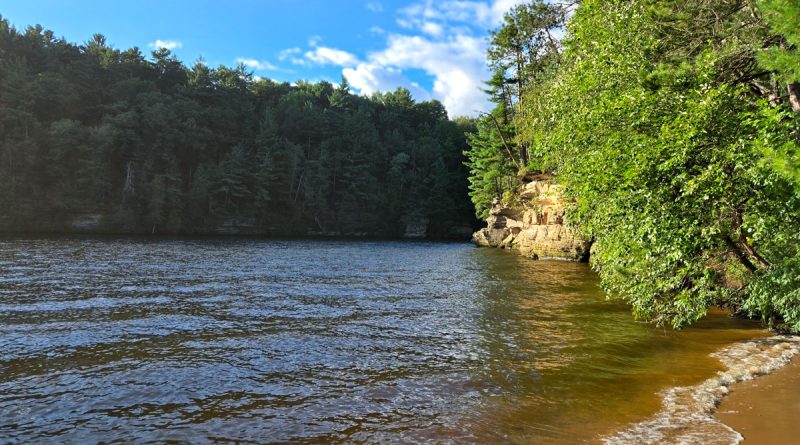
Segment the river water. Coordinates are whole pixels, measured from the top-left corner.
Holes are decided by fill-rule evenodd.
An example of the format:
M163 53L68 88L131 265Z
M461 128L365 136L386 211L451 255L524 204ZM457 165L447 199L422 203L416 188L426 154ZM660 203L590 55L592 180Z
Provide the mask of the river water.
M699 384L724 367L711 353L765 335L759 325L714 313L698 326L678 333L635 322L624 304L606 299L593 273L583 264L532 261L500 251L461 244L407 242L124 239L0 239L0 443L208 442L399 443L508 443L597 442L657 414L669 388Z

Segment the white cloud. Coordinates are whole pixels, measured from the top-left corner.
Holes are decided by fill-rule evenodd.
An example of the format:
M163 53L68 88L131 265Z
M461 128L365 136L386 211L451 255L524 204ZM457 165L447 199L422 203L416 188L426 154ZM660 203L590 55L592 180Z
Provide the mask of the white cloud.
M299 54L303 51L298 47L295 47L293 48L288 48L281 51L277 54L278 59L282 61L287 59L294 55Z
M510 9L527 0L494 0L490 1L464 0L420 0L399 11L396 22L407 30L407 34L388 34L386 48L368 56L367 60L353 68L344 70L345 75L354 87L367 94L380 90L391 90L400 85L421 90L418 85L414 87L402 73L419 69L432 78L433 87L430 96L443 102L451 116L464 115L474 115L479 111L488 111L492 106L483 90L490 75L486 60L487 41L486 36L488 30L496 28L502 23L503 17Z
M337 49L325 47L317 47L312 51L305 52L305 58L317 64L324 65L349 66L353 66L359 63L358 58L354 55L348 52Z
M431 99L431 95L418 84L405 77L400 69L391 67L386 67L369 63L362 63L354 68L347 68L343 70L343 75L347 78L348 82L362 94L369 95L381 91L391 91L403 86L408 89L416 100L423 101Z
M458 23L463 23L483 29L495 28L501 24L504 14L516 5L525 3L525 0L494 0L490 2L481 1L449 0L443 1L425 0L407 7L400 10L400 16L397 20L398 24L405 28L412 29L421 29L433 22L445 23L451 25Z
M421 30L425 33L436 37L440 36L444 33L444 29L442 25L432 22L425 22L422 26Z
M442 101L451 115L474 115L477 111L488 110L488 100L482 89L489 74L485 59L486 44L483 38L460 35L452 36L445 40L434 40L421 36L392 35L389 39L387 48L370 56L370 62L380 66L422 70L433 78L433 97Z
M308 39L308 45L312 47L315 47L319 45L319 44L323 39L323 37L318 35L313 35L315 36L310 36Z
M517 5L521 4L526 3L526 1L514 0L494 0L492 4L491 11L491 19L494 26L499 25L502 21L505 14Z
M242 64L247 67L254 70L270 70L275 71L280 69L278 67L265 60L260 61L256 59L246 58L237 58L235 62Z
M371 10L370 11L378 13L383 11L384 9L383 5L378 1L372 1L370 2L369 2L365 5L367 9Z
M514 6L527 0L414 0L413 4L399 11L395 21L407 30L402 33L389 33L376 25L369 30L376 37L385 36L386 44L382 49L362 57L341 49L320 46L323 37L313 36L308 39L308 50L304 51L299 48L287 48L277 55L278 60L286 60L295 65L308 68L323 65L339 66L354 89L367 96L379 91L392 91L399 87L406 87L417 100L437 99L443 103L451 116L466 115L474 116L478 111L488 111L492 106L483 90L490 75L486 60L487 41L486 36L489 29L497 28L502 22L503 15ZM412 81L409 75L423 73L431 80L432 87L429 91ZM383 10L383 5L376 1L368 1L365 6L374 11Z
M156 41L151 43L148 45L150 48L157 49L166 48L164 49L173 50L182 47L182 42L175 40L165 40L157 39Z

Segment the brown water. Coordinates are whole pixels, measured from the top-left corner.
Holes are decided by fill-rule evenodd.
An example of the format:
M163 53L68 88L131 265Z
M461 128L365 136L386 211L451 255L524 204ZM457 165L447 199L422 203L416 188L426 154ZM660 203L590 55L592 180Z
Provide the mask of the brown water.
M734 386L730 395L723 400L716 414L717 418L743 435L745 445L769 445L798 443L796 425L800 417L800 361L796 358L791 365L770 374Z
M0 240L0 442L178 442L431 443L514 443L595 442L657 413L668 388L701 383L723 367L711 354L734 343L765 336L759 325L715 313L697 327L676 333L633 321L625 305L605 298L593 273L583 264L536 262L502 252L457 244L380 242L215 240L44 239L36 240Z

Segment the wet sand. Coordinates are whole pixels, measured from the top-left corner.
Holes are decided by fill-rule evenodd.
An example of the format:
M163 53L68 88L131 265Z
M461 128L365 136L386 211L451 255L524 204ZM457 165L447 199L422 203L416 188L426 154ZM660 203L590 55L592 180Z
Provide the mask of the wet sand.
M732 385L730 394L723 399L715 415L720 421L742 434L746 445L800 443L800 357L796 357L789 365L764 376Z

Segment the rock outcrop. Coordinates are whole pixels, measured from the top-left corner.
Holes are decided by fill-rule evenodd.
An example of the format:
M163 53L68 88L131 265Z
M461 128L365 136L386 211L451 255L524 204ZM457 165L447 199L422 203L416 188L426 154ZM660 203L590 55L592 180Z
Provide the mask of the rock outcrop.
M566 208L561 186L557 184L547 175L529 176L519 192L515 203L506 206L496 201L487 220L487 227L473 234L473 242L480 246L504 248L514 250L525 256L536 259L556 259L572 261L587 261L591 245L590 241L579 237L573 229L566 224L565 219Z

